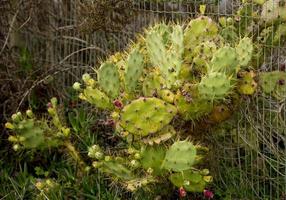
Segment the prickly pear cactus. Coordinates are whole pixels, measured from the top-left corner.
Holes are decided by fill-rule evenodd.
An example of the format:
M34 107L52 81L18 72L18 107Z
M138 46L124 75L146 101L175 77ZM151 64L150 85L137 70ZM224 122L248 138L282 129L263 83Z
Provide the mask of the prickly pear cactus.
M286 74L285 72L277 71L273 71L271 72L265 72L260 74L259 78L259 82L262 90L265 94L269 94L276 98L277 100L281 100L285 99L286 95L286 83L285 85L286 78Z
M239 63L238 60L238 55L235 49L231 47L227 46L226 46L217 50L213 55L213 57L210 63L210 69L209 71L226 73L231 75L232 74L236 72Z
M238 56L239 63L237 64L242 67L246 67L249 63L252 57L253 50L253 46L252 42L250 38L245 37L245 38L242 39L236 47L236 52Z
M181 69L183 52L183 31L182 26L176 25L171 28L169 28L170 32L166 32L162 35L161 31L157 31L159 28L151 29L146 39L147 47L151 61L155 66L159 67L160 71L162 75L166 80L166 85L169 89L174 85L177 79ZM163 25L164 27L167 25Z
M190 169L195 162L197 152L195 146L191 143L187 141L179 141L174 143L166 153L166 155L162 165L163 165L163 168L177 172L179 172Z
M286 4L285 0L269 0L265 2L262 7L261 18L267 22L267 23L271 23L277 20L281 20L286 21Z
M210 18L205 16L202 16L198 18L190 21L186 29L185 30L184 36L185 54L186 54L192 51L196 46L205 41L211 40L217 37L218 31L218 27L216 23Z
M98 82L100 86L106 94L110 97L114 99L117 97L118 97L120 88L119 74L115 65L110 63L103 63L99 69L98 72Z
M255 93L257 86L257 84L255 80L254 79L256 75L254 75L256 74L252 71L248 72L242 72L238 74L242 77L241 78L238 82L238 91L240 94L247 95L253 95Z
M143 57L139 52L137 49L134 49L130 54L127 61L125 72L125 78L124 76L126 90L129 92L133 92L136 88L138 85L139 78L140 78L143 72L144 63L143 58Z
M207 184L212 181L212 177L207 175L206 172L203 171L199 172L195 172L191 170L187 170L189 171L184 171L180 173L175 173L171 175L170 175L169 179L175 186L184 188L188 191L193 192L199 192L203 191ZM208 174L208 170L204 170L207 171Z
M164 148L165 147L157 146L148 146L143 150L142 155L142 157L140 161L142 163L142 167L147 171L151 172L156 175L160 175L164 173L164 169L162 168L162 164L165 157L166 151Z
M83 74L82 83L77 82L72 86L78 93L79 98L98 107L99 117L102 111L104 117L102 124L113 130L114 137L123 139L111 147L115 147L116 151L109 147L94 145L88 148L88 155L93 162L91 166L107 175L130 191L134 191L151 183L170 181L174 186L179 187L191 192L202 192L212 179L207 169L200 170L200 164L207 152L207 148L194 144L187 139L192 136L197 141L200 134L188 135L190 127L200 126L198 130L214 126L230 118L242 96L257 94L272 95L278 102L286 99L286 77L285 72L276 71L272 72L260 73L258 84L256 74L250 70L261 56L264 50L263 45L276 41L280 42L285 34L285 28L274 25L254 35L250 38L247 37L250 26L254 20L249 20L242 16L248 12L249 7L244 5L236 20L232 18L220 18L220 25L209 17L203 16L191 20L186 27L179 24L171 24L159 23L150 28L131 45L126 52L119 52L109 57L100 67L97 72L97 78L93 79L89 74ZM15 150L22 148L36 148L50 142L54 146L67 142L70 131L59 118L54 105L49 110L52 123L48 123L44 120L36 120L30 113L23 117L14 115L12 121L5 126L15 132L9 139L14 145ZM274 8L282 13L283 21L284 5L275 3L270 10L271 16L262 15L267 22L277 17ZM73 146L65 144L77 161L78 154ZM237 28L236 24L243 25L243 28ZM270 3L266 2L263 8Z
M141 98L131 102L130 104L125 106L122 111L120 115L121 115L120 125L126 130L131 133L136 135L145 136L150 134L155 133L161 129L166 125L170 123L170 122L177 113L176 107L161 100L157 98Z
M231 82L231 78L226 76L224 73L218 72L212 72L206 75L207 76L202 77L202 79L198 86L198 90L199 92L202 96L202 98L207 99L212 101L215 100L221 100L225 98L230 92L233 86L232 86Z
M154 73L148 74L143 83L142 91L144 95L144 96L149 97L156 96L161 89L162 89L164 84L164 79L156 72L152 72Z
M210 102L206 99L201 98L199 93L197 89L190 85L190 90L188 86L185 86L183 91L178 91L175 97L175 105L176 105L178 109L178 113L182 116L183 119L188 121L191 120L197 120L201 118L203 116L208 114L212 109L212 103Z

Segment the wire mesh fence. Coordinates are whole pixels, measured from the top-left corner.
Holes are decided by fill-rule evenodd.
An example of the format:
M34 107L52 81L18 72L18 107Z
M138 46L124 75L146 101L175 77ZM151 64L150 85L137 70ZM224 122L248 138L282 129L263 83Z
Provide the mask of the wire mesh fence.
M115 52L124 50L132 39L136 39L136 34L141 32L150 25L160 21L170 21L184 23L189 19L199 14L199 5L206 4L207 8L206 14L216 19L221 16L235 16L237 8L242 4L238 1L232 0L210 1L167 1L163 2L158 0L148 1L80 1L76 0L66 1L53 0L43 4L43 1L34 2L35 10L29 10L33 12L41 7L46 12L45 16L29 13L17 23L21 24L20 35L15 35L13 29L10 33L16 40L21 40L21 45L18 41L15 45L27 49L32 56L33 62L42 73L39 77L35 78L29 89L22 94L21 99L31 98L31 93L38 85L51 83L57 90L57 95L70 98L72 94L67 88L80 78L83 73L98 67L101 60ZM257 96L252 99L247 99L236 118L227 131L218 130L214 133L208 135L207 138L214 148L213 155L210 160L213 170L215 183L222 190L216 192L224 192L228 194L230 199L286 199L286 145L285 103L273 101L271 97ZM286 58L286 45L281 42L278 46L270 46L270 56L265 56L259 71L265 71L279 70ZM19 6L25 6L24 0Z

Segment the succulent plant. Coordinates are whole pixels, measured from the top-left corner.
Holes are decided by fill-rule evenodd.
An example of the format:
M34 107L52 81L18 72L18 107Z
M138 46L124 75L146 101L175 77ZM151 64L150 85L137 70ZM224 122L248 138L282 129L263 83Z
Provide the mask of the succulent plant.
M106 174L132 191L151 183L169 181L177 187L192 192L203 192L206 186L212 179L207 169L201 170L200 163L205 155L207 148L191 143L181 129L184 125L195 124L203 120L213 125L223 122L230 117L236 104L232 103L244 95L254 95L259 84L263 93L274 96L278 101L286 98L286 90L285 85L286 77L284 72L274 72L260 73L258 84L256 80L256 73L249 70L260 55L258 38L249 38L247 33L248 21L242 21L237 22L231 18L220 18L220 25L210 18L204 15L190 21L186 27L179 24L171 24L159 23L150 28L123 53L117 53L109 57L97 70L97 78L93 79L91 75L85 73L82 78L82 83L77 82L72 86L79 94L79 98L90 103L106 116L114 128L114 134L122 139L119 150L106 149L96 144L88 148L88 155L93 161L93 167ZM46 142L46 133L55 132L59 133L50 137L60 142L62 138L68 138L69 130L60 119L55 109L56 100L52 100L49 112L52 118L53 126L49 126L41 120L37 121L29 111L25 117L19 115L13 115L13 123L7 123L5 127L20 132L9 139L13 142L19 143L25 147L36 148ZM271 41L267 35L276 31L276 41L280 40L285 33L283 26L256 34L266 42ZM245 24L245 31L242 37L239 33L242 29L236 29L236 23ZM74 147L66 145L74 157L78 157ZM248 11L248 7L244 7L239 15Z

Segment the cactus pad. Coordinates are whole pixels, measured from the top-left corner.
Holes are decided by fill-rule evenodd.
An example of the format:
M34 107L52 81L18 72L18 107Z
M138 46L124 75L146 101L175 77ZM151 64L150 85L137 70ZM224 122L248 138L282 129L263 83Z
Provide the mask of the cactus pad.
M164 148L160 146L147 146L142 153L142 158L140 161L142 165L145 170L153 170L152 174L159 175L161 174L165 171L161 167L163 161L166 153Z
M145 79L143 83L143 88L142 88L144 96L149 97L151 97L158 94L158 91L160 91L163 85L164 81L162 77L156 73L155 72L150 74L145 78Z
M224 99L229 93L232 87L230 78L228 78L225 74L217 72L212 72L203 77L201 81L198 86L199 93L202 95L202 98L210 100L217 100Z
M190 93L190 97L186 96L186 94L184 95L180 92L178 92L175 99L175 105L177 106L178 112L183 118L183 119L188 121L191 120L196 120L210 112L212 108L212 104L206 100L204 99L198 98L194 96L192 98L192 93Z
M137 86L139 78L141 77L143 70L144 64L143 57L139 52L139 51L135 49L130 54L127 61L127 66L125 70L125 86L128 92L131 92L135 90Z
M149 134L157 132L170 122L177 113L176 107L156 98L141 98L131 102L130 104L124 107L121 113L121 118L120 125L126 130L135 135L145 136Z
M100 86L106 94L110 97L114 99L119 96L120 85L119 72L118 74L117 68L114 64L108 63L103 63L99 69L98 72L98 82Z
M80 98L87 101L92 104L96 105L98 108L105 109L109 109L113 108L113 106L110 100L106 94L95 88L88 87L87 86L85 90L84 88L83 94Z
M170 175L169 179L175 186L180 187L184 187L187 191L192 192L202 192L205 188L207 182L205 181L203 176L198 172L195 172L191 170L190 170L179 173L175 173Z
M179 141L177 142L176 142L167 150L165 158L162 166L166 169L174 171L179 172L190 169L192 166L194 164L197 152L195 147L191 142L185 141Z
M174 101L174 97L175 97L174 93L170 90L166 89L162 89L158 91L158 94L161 99L167 102L172 104Z
M174 85L177 79L180 72L182 63L183 47L183 31L181 26L177 25L172 27L173 28L171 33L163 35L158 29L153 29L148 35L146 39L147 49L151 60L154 65L159 68L162 75L166 80L167 87L170 88Z
M286 1L284 0L267 0L263 5L261 14L261 18L265 20L266 22L270 23L279 19L282 20L286 21Z
M215 43L211 41L207 41L200 44L201 45L196 46L193 52L194 57L193 59L193 63L199 66L204 67L206 66L208 62L212 59L212 55L216 52L217 47Z
M217 50L214 54L212 59L210 63L210 71L221 72L223 72L229 74L236 72L236 68L238 64L238 56L235 49L231 47L226 46Z
M255 75L253 71L249 72L242 72L239 74L243 77L238 81L238 86L237 88L239 93L245 95L251 95L255 93L257 86L257 84L254 79Z
M239 65L242 67L243 67L247 66L250 61L252 57L253 49L253 45L251 39L247 37L246 37L242 39L241 39L239 43L236 47L236 52L238 56L239 61Z
M134 177L133 176L132 172L119 162L118 161L114 161L110 160L112 161L104 161L103 160L102 165L99 170L110 175L123 180L130 180Z
M174 136L175 134L176 136L176 132L173 126L169 125L166 126L158 132L154 135L156 136L151 136L147 138L142 139L143 143L150 145L159 144L168 140Z
M196 46L202 42L210 40L216 37L218 32L218 28L216 24L210 18L203 16L196 19L191 20L186 29L185 30L184 37L185 51L189 51L193 50Z

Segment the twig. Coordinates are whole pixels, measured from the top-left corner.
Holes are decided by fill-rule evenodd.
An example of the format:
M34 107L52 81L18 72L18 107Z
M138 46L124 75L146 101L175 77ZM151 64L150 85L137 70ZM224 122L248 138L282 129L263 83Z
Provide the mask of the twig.
M0 54L0 56L3 52L7 44L11 33L15 22L16 22L17 16L19 12L20 8L19 10L19 6L18 5L18 7L15 14L14 15L10 24L9 28L4 44L1 49ZM23 0L21 0L19 3L19 4L20 6L21 5Z

